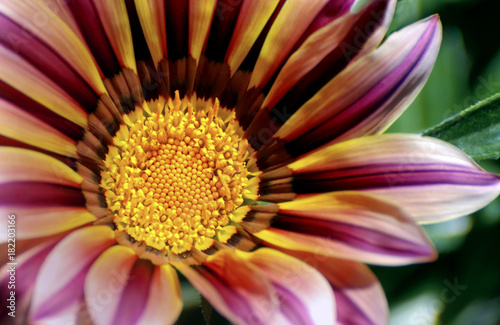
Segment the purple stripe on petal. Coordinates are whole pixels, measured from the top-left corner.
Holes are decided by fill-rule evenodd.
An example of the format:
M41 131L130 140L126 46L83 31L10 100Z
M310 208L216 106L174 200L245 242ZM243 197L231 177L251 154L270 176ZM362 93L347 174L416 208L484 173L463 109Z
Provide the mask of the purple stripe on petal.
M307 309L300 300L291 291L284 287L273 283L274 287L277 293L278 297L280 301L280 306L282 314L289 320L290 324L312 324L314 323L310 317Z
M35 151L40 152L47 155L59 160L63 162L69 166L73 169L76 169L76 162L74 158L71 158L56 154L24 143L4 136L0 135L0 146L9 146L14 147L23 148Z
M80 140L83 136L83 129L79 126L69 121L48 109L44 106L35 101L4 82L0 80L0 97L6 99L31 115L43 121L74 140Z
M79 189L47 183L27 182L14 182L12 183L5 183L0 185L0 205L8 205L15 206L17 205L43 207L52 206L85 206L85 199L82 193Z
M148 299L149 289L149 283L154 270L154 267L149 260L138 260L131 271L127 285L122 293L121 299L114 319L113 324L120 325L132 325L136 323L144 310Z
M367 317L362 309L347 295L340 289L338 290L334 290L335 299L338 312L338 320L340 324L347 325L373 325L372 321Z
M317 16L302 36L294 47L293 52L297 50L308 37L316 31L330 23L337 18L346 13L350 10L350 8L354 2L354 0L342 0L340 1L330 1L322 10Z
M258 319L253 317L253 311L250 304L239 294L235 290L231 289L231 284L227 282L214 271L207 267L195 266L194 269L209 281L220 294L225 302L234 313L246 321L251 319L256 321L255 325L256 324L263 324L260 322L257 323Z
M262 129L262 126L271 126L266 129L269 136L273 134L278 130L278 126L283 125L291 115L295 112L321 89L326 84L347 66L352 59L360 52L372 33L377 29L382 22L382 18L387 8L388 0L380 0L372 3L358 20L352 29L340 43L340 46L336 48L329 54L315 67L310 71L295 85L286 94L270 111L264 111L257 116L255 121L247 132L250 138L250 142L254 148L260 148L265 142L257 136ZM291 150L287 148L291 153L297 144L290 145ZM278 70L271 81L275 79L279 73ZM308 140L309 150L311 141L312 140ZM267 84L271 85L272 81Z
M335 177L335 172L330 172L325 175L321 173L310 175L299 175L294 178L293 185L293 191L300 194L325 192L341 190L356 190L398 186L403 186L443 184L450 184L480 186L492 186L499 183L500 179L497 175L472 171L455 171L439 169L437 170L418 170L403 172L388 170L379 173L359 175L353 176ZM272 188L261 187L263 192L276 193Z
M66 4L70 10L83 36L99 66L106 77L111 77L119 72L121 68L110 44L107 39L106 34L99 18L95 7L93 1L83 0L75 0L73 1L67 1Z
M80 271L77 276L70 281L67 285L49 300L45 301L37 310L32 316L33 320L49 317L73 305L84 298L83 293L83 288L86 275L91 265L89 262L89 265Z
M428 26L421 39L408 55L406 59L395 69L381 80L369 91L361 98L354 102L351 106L347 107L338 114L331 117L326 121L298 139L292 141L286 145L287 151L297 156L314 148L316 148L328 142L354 127L373 113L398 91L402 84L419 63L429 49L436 29L439 21L435 18Z
M89 111L93 111L97 103L98 97L88 85L58 53L45 44L34 35L27 34L27 31L4 15L0 14L0 25L2 29L2 33L0 33L0 42L23 57L34 66L41 71L71 96L83 107Z
M405 257L415 257L428 256L434 254L429 246L413 242L393 235L351 224L342 223L340 222L290 216L280 215L274 218L270 229L274 228L309 235L320 237L342 243L348 246L367 252L378 254Z

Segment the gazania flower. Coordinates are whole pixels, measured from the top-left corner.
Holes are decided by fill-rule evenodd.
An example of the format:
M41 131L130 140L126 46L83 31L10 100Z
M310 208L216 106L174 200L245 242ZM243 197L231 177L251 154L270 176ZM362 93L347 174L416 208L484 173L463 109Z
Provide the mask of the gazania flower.
M234 1L14 0L0 2L0 129L1 233L9 261L0 274L3 320L35 324L171 324L179 317L182 304L178 273L182 274L218 312L235 324L365 324L388 322L387 307L380 285L365 264L398 265L433 260L436 252L418 223L439 221L471 213L498 196L500 179L484 171L459 150L440 141L415 135L380 135L414 98L431 72L442 36L439 20L435 15L393 34L379 47L393 14L396 0L373 0L362 6L351 0L260 0ZM15 309L4 303L15 296Z

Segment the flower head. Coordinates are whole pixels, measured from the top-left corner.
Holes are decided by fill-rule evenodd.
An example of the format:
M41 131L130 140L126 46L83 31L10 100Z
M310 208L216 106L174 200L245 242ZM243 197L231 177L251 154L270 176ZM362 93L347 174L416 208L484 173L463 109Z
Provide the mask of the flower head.
M379 46L390 22L396 0L373 0L362 6L352 0L159 1L121 0L63 1L29 0L0 2L0 141L1 227L10 227L7 219L15 219L18 311L29 324L81 323L110 324L167 324L176 322L182 308L178 271L225 317L235 324L366 324L387 322L387 308L381 286L365 264L398 265L433 260L435 249L417 223L439 221L471 213L495 198L500 190L499 178L482 170L461 151L441 141L414 135L380 135L414 99L432 69L442 36L438 16L432 16L391 35ZM8 299L9 272L0 273L1 297ZM10 239L6 228L2 240Z

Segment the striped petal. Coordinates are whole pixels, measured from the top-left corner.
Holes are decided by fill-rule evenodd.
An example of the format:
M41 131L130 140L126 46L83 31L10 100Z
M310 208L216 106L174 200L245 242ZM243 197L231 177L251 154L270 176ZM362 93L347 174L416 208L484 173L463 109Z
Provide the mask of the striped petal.
M132 35L126 6L124 0L94 0L92 1L99 16L108 39L121 66L126 67L137 73L136 64L132 39Z
M85 301L88 307L90 315L96 325L111 324L115 324L115 318L120 307L121 299L130 280L130 274L138 257L131 248L119 245L109 248L97 258L97 259L92 265L86 277L84 287L85 297Z
M418 222L437 222L469 214L483 207L497 197L500 192L500 180L498 176L485 172L460 150L451 145L436 139L407 134L393 134L359 138L334 145L305 156L287 167L294 176L289 180L290 186L277 188L274 184L266 188L265 183L260 186L265 193L287 192L291 191L300 194L306 194L342 190L359 190L383 196L400 205Z
M111 324L130 325L136 324L148 301L149 289L149 284L154 270L154 266L149 260L137 260L130 271L126 285L121 294L121 297L118 305L116 309L116 313Z
M21 35L24 37L12 40L16 43L14 50L23 43L27 42L31 35L35 35L39 39L45 44L52 49L57 49L58 54L73 68L98 95L105 93L105 89L98 70L91 55L86 46L79 36L71 28L75 25L68 26L46 5L41 1L2 1L0 4L0 12L21 27L27 31Z
M71 121L80 126L85 127L87 124L87 114L83 108L61 88L46 76L22 58L10 50L0 44L0 76L1 80L28 96L57 114Z
M39 244L25 252L21 254L19 250L19 241L16 241L16 251L14 264L5 264L0 270L0 298L4 301L8 302L0 307L0 323L9 325L13 318L7 314L15 310L16 319L19 320L17 324L22 324L26 323L26 315L21 314L28 309L33 289L38 272L44 260L60 238L56 238ZM7 289L15 289L15 296L14 305L15 309L8 307L11 303L10 290ZM17 280L22 278L22 281L16 281L15 287L8 283L13 272ZM4 251L7 252L7 246ZM12 265L15 271L12 271Z
M409 26L394 34L378 49L352 63L326 85L287 120L274 136L281 142L278 146L269 141L267 150L261 153L261 166L265 167L282 162L285 155L277 149L282 148L293 157L299 156L328 143L343 141L360 136L381 133L402 113L415 97L423 86L429 75L435 61L441 40L441 27L438 17L434 16Z
M206 42L209 32L212 20L215 13L217 1L213 0L199 2L196 0L190 0L189 9L189 53L195 60L198 63L201 54Z
M71 157L77 157L76 142L49 125L43 122L37 118L22 110L18 107L0 98L0 112L2 116L0 120L0 135L7 137L32 146L61 155Z
M4 206L0 206L0 222L2 223L0 227L0 243L7 242L7 238L8 216L12 214L16 214L16 226L18 230L16 238L20 240L38 238L53 235L76 228L96 220L96 217L82 207L32 207L8 205Z
M229 66L233 75L244 60L275 10L279 3L279 0L255 0L253 1L244 1L241 8L241 12L236 23L230 43L224 60Z
M327 2L326 0L313 0L306 2L299 0L290 0L285 3L275 20L264 43L256 63L248 88L256 87L263 88L269 80L286 58L295 44L306 30L309 25Z
M161 324L173 324L177 319L181 312L182 308L181 291L178 277L175 270L169 265L162 265L155 268L150 284L147 303L144 311L137 322L138 325Z
M34 323L50 323L53 318L57 319L62 314L70 314L76 320L83 296L83 288L85 277L92 263L106 248L115 243L113 230L105 226L98 226L84 228L71 233L56 246L47 257L39 272L34 289L29 318Z
M154 0L142 1L144 0L135 0L135 4L138 16L147 44L155 65L157 66L162 59L167 56L167 45L165 17L165 6L164 1Z
M381 265L401 265L432 260L436 257L436 253L431 243L421 228L417 225L398 207L387 201L373 195L348 191L328 193L278 204L279 210L273 217L269 228L253 234L265 242L288 249L310 252L314 252L328 256Z
M380 13L380 3L375 3L356 13L348 12L317 30L308 37L304 42L288 59L279 73L270 90L262 106L270 109L274 108L280 99L300 80L304 77L322 62L328 55L332 55L332 51L337 50L343 60L347 55L347 49L352 41L348 39L353 30L360 30L360 27L368 31L368 25L377 32L377 37L368 37L373 41L374 45L368 46L362 42L367 48L371 49L378 44L381 38L380 34L384 35L389 21L392 14L393 8L384 8L382 17L377 17ZM383 24L376 20L381 18L385 21ZM358 54L351 49L352 55ZM334 65L335 59L329 64ZM394 0L389 5L393 7ZM357 38L356 42L361 43ZM325 71L325 66L321 68Z
M334 296L329 284L322 275L310 266L297 259L272 249L262 248L254 252L248 253L238 251L238 254L259 268L268 277L277 293L280 303L280 309L279 313L273 321L277 324L334 324L336 317Z
M228 250L222 250L211 256L200 266L188 266L183 263L174 263L175 266L214 307L220 313L231 322L238 324L266 324L280 306L275 291L265 274L252 264Z
M24 181L45 182L79 188L83 178L77 173L61 161L41 153L20 148L8 147L0 147L0 184L16 181Z
M348 261L306 252L292 251L274 247L309 264L323 274L330 283L333 289L337 306L337 323L345 325L381 325L388 324L389 320L389 312L384 292L379 282L376 277L367 266L361 263Z

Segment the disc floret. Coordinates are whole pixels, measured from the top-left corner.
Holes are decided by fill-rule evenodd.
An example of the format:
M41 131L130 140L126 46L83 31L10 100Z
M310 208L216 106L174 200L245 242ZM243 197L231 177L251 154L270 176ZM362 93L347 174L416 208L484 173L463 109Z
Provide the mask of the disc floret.
M135 114L137 120L132 122L133 117L129 116L129 121L123 126L115 140L115 147L107 154L101 185L106 191L106 199L118 231L124 232L135 240L157 250L178 254L188 251L194 246L202 246L206 238L214 238L219 230L230 222L232 211L243 203L242 192L248 181L245 158L247 142L240 139L233 118L223 119L218 116L219 105L217 100L209 109L195 111L189 103L182 110L178 92L174 101L162 107L159 102L156 113L146 108L141 112Z

